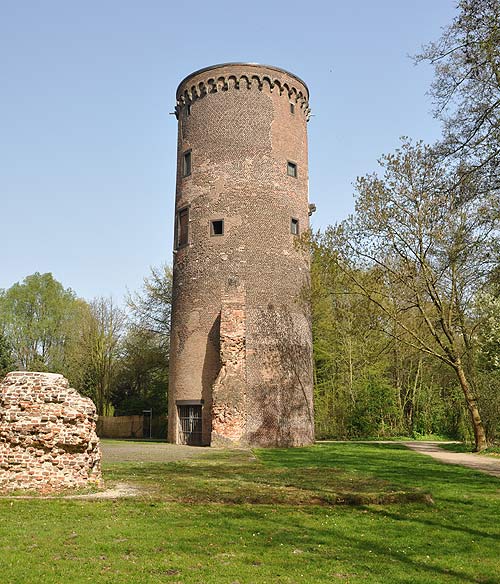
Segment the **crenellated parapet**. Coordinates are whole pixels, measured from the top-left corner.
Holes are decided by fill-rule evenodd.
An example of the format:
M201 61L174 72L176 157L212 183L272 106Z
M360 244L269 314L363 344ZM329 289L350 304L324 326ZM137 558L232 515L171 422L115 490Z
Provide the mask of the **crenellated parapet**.
M271 93L275 92L284 97L304 113L308 122L311 112L309 105L309 93L306 84L293 74L275 67L250 63L227 63L200 70L185 78L179 85L176 96L177 101L175 112L177 118L184 107L188 107L197 100L202 99L210 94L235 90L245 91L254 88Z

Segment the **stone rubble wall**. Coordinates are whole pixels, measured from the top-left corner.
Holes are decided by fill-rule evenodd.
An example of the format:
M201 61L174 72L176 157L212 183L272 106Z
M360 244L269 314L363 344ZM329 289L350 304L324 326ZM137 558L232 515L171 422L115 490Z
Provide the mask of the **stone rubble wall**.
M246 317L244 289L240 287L239 289L225 294L222 300L220 319L220 350L221 368L213 387L212 400L212 427L211 444L215 446L240 445L246 432L246 360L245 325Z
M95 406L91 399L82 396L74 389L69 387L69 382L61 374L33 372L11 372L0 382L0 492L26 490L47 493L68 489L102 485L100 444L96 432L97 415Z

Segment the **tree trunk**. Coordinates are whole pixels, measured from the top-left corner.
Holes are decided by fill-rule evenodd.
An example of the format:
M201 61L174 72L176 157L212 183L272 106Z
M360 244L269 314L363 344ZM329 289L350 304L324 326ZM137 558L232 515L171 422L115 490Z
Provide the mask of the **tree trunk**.
M475 452L480 452L488 447L484 428L477 405L477 403L466 377L460 360L457 360L454 365L455 370L459 379L460 384L464 394L466 402L471 418L475 439Z
M348 356L349 378L349 392L351 400L353 405L355 404L355 399L353 391L353 369L352 346L352 340L350 337L348 340Z

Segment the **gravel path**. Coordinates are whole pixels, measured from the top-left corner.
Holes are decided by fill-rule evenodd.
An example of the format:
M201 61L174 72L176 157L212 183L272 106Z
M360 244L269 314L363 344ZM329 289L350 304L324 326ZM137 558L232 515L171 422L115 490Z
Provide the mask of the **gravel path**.
M447 451L439 447L439 442L432 442L426 441L424 442L401 442L408 448L417 452L428 455L442 462L449 464L456 464L468 467L500 478L500 458L495 458L477 454L467 453L458 453Z
M192 458L199 458L210 454L214 449L210 448L171 444L160 442L141 442L110 440L101 440L102 457L103 463L112 462L172 462Z

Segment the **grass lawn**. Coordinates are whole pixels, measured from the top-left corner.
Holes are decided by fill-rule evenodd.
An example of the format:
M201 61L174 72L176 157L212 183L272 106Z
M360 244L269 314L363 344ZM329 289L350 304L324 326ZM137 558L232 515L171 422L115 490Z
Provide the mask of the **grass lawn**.
M376 444L329 443L299 450L213 451L199 458L173 463L115 463L104 466L107 483L124 482L138 486L140 497L116 500L0 499L0 579L4 583L156 582L192 584L357 583L499 583L498 479L459 466L445 465L396 444Z

